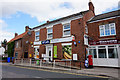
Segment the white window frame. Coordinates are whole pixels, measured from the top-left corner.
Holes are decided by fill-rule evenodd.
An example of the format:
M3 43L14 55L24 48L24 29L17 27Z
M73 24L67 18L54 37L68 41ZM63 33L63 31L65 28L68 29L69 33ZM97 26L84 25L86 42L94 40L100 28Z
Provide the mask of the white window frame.
M18 40L16 43L16 48L18 48L19 44Z
M119 53L118 48L119 50L119 45L99 45L97 46L91 46L88 48L88 52L90 49L96 49L96 51L97 59L101 59L99 57L98 49L106 49L106 58L101 58L104 59L118 59L119 57ZM115 46L110 48L116 48L117 50L117 56L118 54L117 58L109 58L108 49L110 49L109 46ZM100 47L103 46L106 48L97 48ZM90 48L93 47L95 48Z
M65 23L67 24L63 24L63 37L70 36L71 36L71 24L69 23ZM68 24L70 25L70 29L65 29L64 28L65 25L69 25ZM64 33L65 31L69 31L70 30L70 34L69 35L65 35Z
M53 27L48 27L50 28L47 28L47 39L51 39L53 38ZM48 29L51 29L52 29L52 32L48 33ZM48 36L50 34L52 34L52 37L50 38Z
M40 31L35 31L35 41L39 41L40 38L40 37L38 36L40 35ZM37 35L36 36L36 32L39 32L39 35ZM36 39L36 37L39 37L39 38L39 39Z
M108 36L115 35L116 35L116 29L115 23L111 23L109 25L110 35L106 35L105 33L105 25L100 25L99 28L100 37ZM111 34L111 27L114 27L115 33L115 34ZM104 31L104 35L101 35L101 29L103 29ZM112 24L115 26L111 26L111 24Z
M88 26L86 24L85 29L85 33L89 34L88 33Z

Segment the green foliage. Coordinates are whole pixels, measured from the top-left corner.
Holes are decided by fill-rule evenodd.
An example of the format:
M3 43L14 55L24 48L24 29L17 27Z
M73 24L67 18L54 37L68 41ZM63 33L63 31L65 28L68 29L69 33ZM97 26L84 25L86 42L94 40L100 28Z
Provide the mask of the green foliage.
M7 57L2 57L2 60L7 60Z
M8 57L13 57L14 53L14 48L15 42L14 41L9 43L8 42L8 47L7 54L8 52Z

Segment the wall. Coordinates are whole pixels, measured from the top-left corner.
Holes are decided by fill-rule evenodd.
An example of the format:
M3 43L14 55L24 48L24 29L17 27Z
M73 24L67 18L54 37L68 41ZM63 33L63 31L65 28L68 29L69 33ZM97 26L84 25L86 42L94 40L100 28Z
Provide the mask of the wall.
M98 40L111 39L120 39L120 32L119 28L120 30L120 25L118 19L120 19L120 18L115 18L113 19L105 20L97 22L92 23L88 23L88 32L90 37L94 40ZM115 22L116 26L116 35L114 36L100 37L100 35L99 32L100 34L99 29L99 25L104 24L108 24L110 22Z

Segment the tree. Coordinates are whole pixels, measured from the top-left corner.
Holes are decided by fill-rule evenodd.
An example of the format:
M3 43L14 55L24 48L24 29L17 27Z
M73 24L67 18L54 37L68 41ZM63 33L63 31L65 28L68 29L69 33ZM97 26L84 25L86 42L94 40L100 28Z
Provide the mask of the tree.
M14 55L14 48L15 42L14 41L9 43L8 44L8 50L7 48L8 57L13 57Z
M4 41L2 43L2 47L4 47L6 51L7 40L5 38Z

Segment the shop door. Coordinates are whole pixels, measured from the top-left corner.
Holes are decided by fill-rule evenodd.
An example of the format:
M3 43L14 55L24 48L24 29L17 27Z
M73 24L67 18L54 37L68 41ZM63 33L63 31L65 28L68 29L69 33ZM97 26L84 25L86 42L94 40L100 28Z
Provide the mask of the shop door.
M52 61L52 46L46 46L47 51L46 52L46 56L47 60L46 58L47 61Z
M28 58L28 52L25 52L24 54L24 58Z

